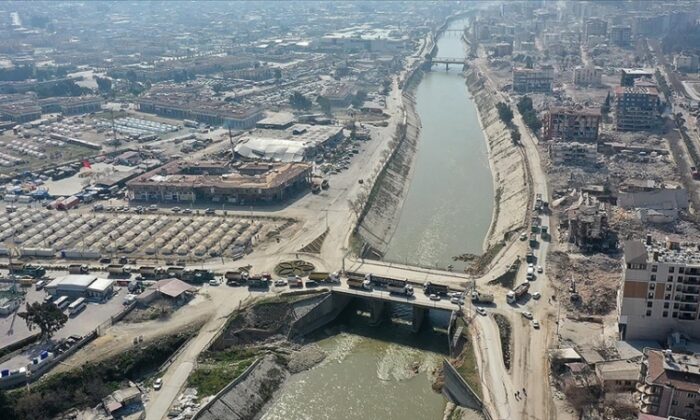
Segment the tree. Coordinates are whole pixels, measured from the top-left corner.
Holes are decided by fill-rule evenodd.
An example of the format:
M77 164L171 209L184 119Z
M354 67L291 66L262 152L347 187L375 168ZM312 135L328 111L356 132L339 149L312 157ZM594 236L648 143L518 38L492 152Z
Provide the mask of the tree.
M96 77L96 82L98 87L98 91L101 93L109 93L112 89L112 83L111 79L107 78Z
M532 100L529 96L524 96L518 101L517 106L518 111L522 114L524 114L528 111L533 109L533 105Z
M513 117L513 113L511 109L507 104L503 102L499 102L496 106L500 118L506 125L510 125L512 121Z
M37 302L30 304L26 303L26 312L17 314L24 319L30 331L36 326L40 329L42 338L49 338L64 326L68 318L54 303L48 302L43 303Z
M332 115L331 106L329 99L321 95L320 94L317 98L317 102L321 108L324 113L328 116Z
M360 90L353 96L351 103L355 109L360 109L362 106L368 94L364 91Z
M518 128L516 126L515 128L511 130L511 139L514 145L515 144L519 144L519 143L521 139L521 135Z
M312 102L302 94L298 91L294 91L290 97L289 101L291 106L296 109L301 109L306 110L311 108Z

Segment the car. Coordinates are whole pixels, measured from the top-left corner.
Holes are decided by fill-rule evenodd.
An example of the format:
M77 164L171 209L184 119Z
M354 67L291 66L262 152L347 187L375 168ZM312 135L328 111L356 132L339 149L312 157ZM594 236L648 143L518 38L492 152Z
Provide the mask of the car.
M460 305L463 302L458 298L460 297L454 297L454 296L450 298L450 302L454 304Z
M543 267L540 265L538 265L537 268L537 272L539 273L543 273Z
M481 315L484 316L488 315L487 314L485 309L481 307L476 307L476 312Z
M287 285L287 281L283 279L279 279L275 281L274 284L277 287L283 287Z
M532 320L533 318L533 316L531 312L525 311L523 313L522 311L522 316L528 319Z
M158 209L159 208L155 205L150 205L148 208L149 211L157 211Z
M192 212L192 210L188 208L187 208L183 210L182 213L187 214L191 214Z
M429 297L429 299L434 301L438 301L440 300L440 296L435 294L430 294Z
M177 207L173 207L171 210L172 212L177 213L181 211L181 208Z
M534 264L530 262L529 264L528 262L528 268L530 268L534 269Z
M162 387L163 382L162 378L158 378L154 381L153 386L154 390L160 390Z
M527 240L528 236L526 233L522 233L520 236L520 240L523 241Z
M219 286L220 282L218 281L220 280L213 279L209 280L209 285L212 286Z
M536 300L539 300L541 297L541 293L539 292L536 292L532 293L532 298Z
M210 208L207 208L204 213L209 215L214 214L215 214L215 210Z
M532 324L535 329L539 329L540 328L540 324L538 320L534 320L533 319Z

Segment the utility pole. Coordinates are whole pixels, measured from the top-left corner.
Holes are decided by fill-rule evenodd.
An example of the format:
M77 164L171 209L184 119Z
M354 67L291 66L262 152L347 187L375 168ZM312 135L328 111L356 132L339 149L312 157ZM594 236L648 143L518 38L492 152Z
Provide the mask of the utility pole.
M232 134L231 128L229 125L228 130L229 141L231 150L231 160L233 161L235 158L234 148Z

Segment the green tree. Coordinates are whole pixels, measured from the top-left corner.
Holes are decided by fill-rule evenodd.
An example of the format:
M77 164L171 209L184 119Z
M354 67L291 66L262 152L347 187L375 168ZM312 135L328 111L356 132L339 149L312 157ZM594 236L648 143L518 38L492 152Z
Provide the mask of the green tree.
M516 127L511 130L511 139L514 145L515 144L519 144L519 143L521 139L521 135L518 128Z
M503 102L499 102L496 106L500 118L506 125L510 125L512 121L513 117L513 113L511 108L507 104Z
M527 96L523 96L518 102L517 104L517 108L520 113L523 114L530 110L533 110L533 105L532 100L531 98Z
M321 95L320 94L317 98L317 102L321 108L324 113L328 116L332 115L331 106L331 104L329 100L325 97Z
M40 329L42 338L49 338L64 326L68 318L54 303L48 302L41 303L35 302L31 304L26 303L26 311L18 314L22 318L24 319L30 331L37 327Z
M112 89L112 83L111 79L107 78L96 77L96 82L98 87L98 91L101 93L109 93Z
M312 102L302 94L298 91L294 91L290 97L289 101L291 106L296 109L301 109L306 110L311 108Z

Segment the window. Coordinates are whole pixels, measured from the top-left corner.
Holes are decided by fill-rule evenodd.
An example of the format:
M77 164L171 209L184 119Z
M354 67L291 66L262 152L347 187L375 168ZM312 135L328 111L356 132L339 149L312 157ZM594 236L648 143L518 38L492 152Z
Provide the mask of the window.
M669 302L664 302L664 309L668 309L669 307Z
M673 400L672 402L672 406L678 406L678 402L677 400Z
M670 300L671 298L671 294L666 293L664 299L666 300Z
M673 275L669 275L667 278L668 283L669 282L673 282Z
M653 303L652 301L648 301L647 303L647 307L649 308L653 307Z
M652 299L654 298L654 294L653 292L649 292L647 297L648 299Z
M656 275L651 275L650 278L651 281L656 281Z
M674 273L675 268L674 266L670 266L668 270L669 273Z
M687 395L688 398L691 399L692 399L696 398L697 394L695 393L689 392Z
M680 269L678 270L679 274L683 274L685 271L685 267L682 266L678 268Z
M646 316L651 316L652 312L651 310L647 310L646 312Z
M671 284L667 284L666 286L666 290L669 291L671 291L673 289L673 285Z
M679 303L674 303L674 309L679 309Z
M651 270L651 272L655 272L653 273L657 272L658 268L658 266L656 265L652 265Z
M655 288L655 283L651 283L650 285L649 283L649 288L650 290L654 290Z
M678 314L679 313L674 311L672 314L673 319L674 318L677 318Z
M668 317L668 311L663 311L662 315L664 318Z

